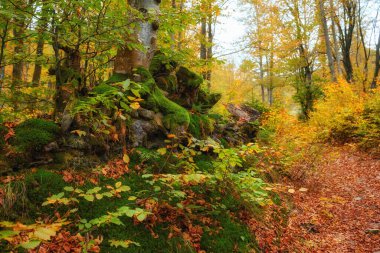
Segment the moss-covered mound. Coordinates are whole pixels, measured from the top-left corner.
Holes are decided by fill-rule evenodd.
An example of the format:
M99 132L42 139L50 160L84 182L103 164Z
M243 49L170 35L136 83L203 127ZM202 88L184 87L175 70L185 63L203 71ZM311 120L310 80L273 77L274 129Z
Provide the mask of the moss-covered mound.
M11 144L16 147L19 151L28 152L37 152L42 150L44 146L55 140L59 132L59 126L53 122L41 119L30 119L23 122L15 127L15 136L11 140Z

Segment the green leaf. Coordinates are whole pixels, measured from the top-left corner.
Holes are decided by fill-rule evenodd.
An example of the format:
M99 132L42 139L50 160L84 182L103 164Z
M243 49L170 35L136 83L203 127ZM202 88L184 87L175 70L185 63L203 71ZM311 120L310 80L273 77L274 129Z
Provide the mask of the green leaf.
M41 242L42 241L34 240L32 241L25 242L20 244L19 246L25 249L33 249L39 246Z
M120 186L122 187L118 188L119 190L125 192L125 191L129 191L132 189L128 186Z
M70 186L68 186L64 187L64 190L67 191L71 192L74 191L74 188Z
M123 90L125 91L129 89L130 83L130 79L128 79L126 80L121 83L122 85Z
M3 231L0 231L0 239L9 238L19 234L21 232L19 231L14 231L7 230Z
M145 220L147 217L147 213L145 212L138 214L136 218L137 218L137 220L141 222Z
M140 244L139 243L128 240L123 241L117 240L109 240L109 242L112 247L116 247L129 248L129 246L132 244L136 246L140 246Z
M41 227L40 227L36 229L34 233L34 236L38 238L38 239L45 240L45 241L50 240L51 237L56 235L56 231L52 229Z
M93 202L94 200L94 196L92 195L84 195L84 199L86 199L88 201Z
M118 225L124 225L122 221L118 218L116 217L112 217L110 221L112 223Z
M135 89L131 89L131 91L136 97L140 97L140 95L139 90Z

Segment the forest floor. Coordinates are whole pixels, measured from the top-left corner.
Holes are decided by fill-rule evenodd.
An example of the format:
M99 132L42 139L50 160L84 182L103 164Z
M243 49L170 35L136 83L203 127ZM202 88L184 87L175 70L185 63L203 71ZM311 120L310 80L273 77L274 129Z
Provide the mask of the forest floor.
M294 191L294 206L291 213L281 241L282 248L289 252L335 252L339 253L354 252L380 252L380 160L348 147L330 148L324 155L324 159L303 187L308 188L307 192L299 191Z

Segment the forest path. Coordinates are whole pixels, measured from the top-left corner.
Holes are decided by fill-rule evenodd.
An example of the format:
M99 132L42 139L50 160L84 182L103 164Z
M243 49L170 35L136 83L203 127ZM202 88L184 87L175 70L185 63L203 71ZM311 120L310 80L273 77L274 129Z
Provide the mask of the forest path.
M281 242L281 248L275 252L334 252L338 253L355 252L380 252L380 159L372 157L360 152L345 148L334 148L327 152L315 175L310 178L310 183L305 186L309 190L305 192L295 190L293 202L294 207L290 214L287 226L283 232Z

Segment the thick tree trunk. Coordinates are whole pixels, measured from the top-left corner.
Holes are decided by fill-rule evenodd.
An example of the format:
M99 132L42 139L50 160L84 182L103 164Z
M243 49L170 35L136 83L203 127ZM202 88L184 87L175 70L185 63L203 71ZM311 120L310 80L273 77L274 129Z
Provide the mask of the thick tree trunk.
M332 53L331 46L328 29L326 17L325 9L323 0L319 0L320 17L322 25L322 27L324 35L326 49L326 53L327 55L329 68L330 70L331 79L334 83L337 79L336 78L334 63Z
M142 19L136 29L133 37L127 39L126 44L131 43L140 43L146 48L146 52L135 49L129 49L127 45L123 48L118 50L117 55L115 59L115 63L114 72L120 74L131 74L133 69L139 66L142 66L148 68L153 57L154 53L156 49L156 32L158 28L158 22L150 22ZM155 12L158 16L160 0L129 0L128 3L134 8L138 10L146 15L152 15L149 13Z

